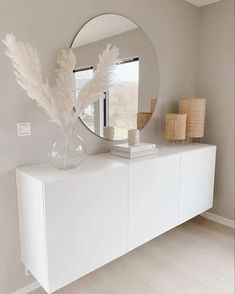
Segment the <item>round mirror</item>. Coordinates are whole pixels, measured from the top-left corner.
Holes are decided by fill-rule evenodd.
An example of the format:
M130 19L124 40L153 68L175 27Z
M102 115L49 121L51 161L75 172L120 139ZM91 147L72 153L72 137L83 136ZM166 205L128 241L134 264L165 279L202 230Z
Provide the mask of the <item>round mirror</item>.
M142 129L149 120L157 105L157 99L159 88L159 67L155 51L149 39L143 31L135 23L123 16L111 14L106 14L94 18L83 26L76 36L71 46L73 49L77 59L76 67L74 71L75 78L76 96L84 84L92 78L98 61L98 55L102 53L109 43L119 49L119 61L115 70L115 85L102 95L99 100L86 108L80 117L83 123L95 134L103 138L111 140L126 140L128 136L128 129Z

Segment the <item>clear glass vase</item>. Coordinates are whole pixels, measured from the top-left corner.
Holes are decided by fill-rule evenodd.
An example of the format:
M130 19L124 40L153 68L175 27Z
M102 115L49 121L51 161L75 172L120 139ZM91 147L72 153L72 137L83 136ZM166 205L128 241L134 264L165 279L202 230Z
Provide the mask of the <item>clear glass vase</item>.
M72 125L66 128L66 130L57 137L55 142L50 147L48 154L51 164L57 168L64 170L73 169L79 166L85 158L87 154L87 150L86 145L82 138L78 134L77 128Z

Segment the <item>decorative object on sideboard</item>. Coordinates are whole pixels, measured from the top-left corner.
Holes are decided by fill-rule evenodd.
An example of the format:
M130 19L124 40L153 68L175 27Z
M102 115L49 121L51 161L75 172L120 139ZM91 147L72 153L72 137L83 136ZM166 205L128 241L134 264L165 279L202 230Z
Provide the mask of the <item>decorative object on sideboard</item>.
M113 140L114 139L115 129L113 126L108 126L104 127L104 137L109 140Z
M140 143L140 131L137 129L131 129L129 130L128 131L128 141L129 142L116 145L114 145L111 151L111 154L117 156L129 159L132 159L154 154L157 152L156 146L155 144L147 143Z
M168 113L165 117L165 138L174 142L177 141L184 141L186 138L186 125L187 115L185 114Z
M187 119L186 136L188 139L191 138L202 138L204 135L205 120L206 104L206 99L204 98L196 98L192 99L181 99L179 102L179 113L182 114L187 114Z
M86 146L83 140L79 137L74 129L74 125L83 110L91 103L98 100L102 94L113 85L113 74L119 52L117 48L109 45L107 47L99 57L99 62L94 77L81 88L77 100L73 92L75 88L73 71L76 64L76 59L72 49L65 49L60 51L57 56L55 73L56 75L55 86L51 87L48 82L43 80L41 72L41 66L38 52L28 44L22 42L18 42L13 34L8 34L3 41L7 48L6 55L11 59L15 72L17 82L24 90L29 97L37 102L38 106L42 107L50 118L51 121L58 125L61 131L61 137L51 147L49 151L49 156L52 164L58 168L65 169L69 169L77 167L83 160L86 154Z
M140 141L139 134L139 130L135 129L130 129L132 130L128 130L128 144L131 145L138 145Z
M87 150L86 145L82 138L79 135L78 128L73 124L69 124L63 133L59 133L56 137L55 141L50 147L48 152L48 156L52 165L59 169L66 170L75 168L79 166L85 159L87 154Z
M137 128L140 130L142 130L149 121L151 118L153 114L156 110L157 106L157 101L159 100L155 99L152 99L151 102L151 112L138 112L137 115Z
M111 150L111 154L117 156L129 159L132 159L142 157L149 155L152 155L157 153L158 149L157 149L155 144L147 143L140 143L136 145L129 145L128 143L124 143L122 144L114 145L113 149Z

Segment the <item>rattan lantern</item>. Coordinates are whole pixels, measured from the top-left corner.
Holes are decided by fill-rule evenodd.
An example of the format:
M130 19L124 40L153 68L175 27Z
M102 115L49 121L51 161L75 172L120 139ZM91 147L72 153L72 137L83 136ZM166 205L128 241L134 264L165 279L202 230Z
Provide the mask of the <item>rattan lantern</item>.
M152 99L151 102L151 112L138 112L137 115L137 128L138 130L142 130L149 121L151 118L154 112L156 111L157 105L158 100L156 99Z
M202 138L204 135L205 118L206 104L206 99L204 98L196 98L194 99L181 99L179 102L179 113L182 114L187 114L187 120L186 137L189 138Z
M169 140L176 141L186 140L186 124L187 116L186 114L182 114L168 113L165 117L165 138Z

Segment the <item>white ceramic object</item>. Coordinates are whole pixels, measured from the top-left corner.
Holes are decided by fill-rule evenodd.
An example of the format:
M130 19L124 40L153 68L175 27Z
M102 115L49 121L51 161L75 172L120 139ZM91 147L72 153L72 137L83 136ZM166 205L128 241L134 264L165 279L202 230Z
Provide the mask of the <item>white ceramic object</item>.
M108 139L109 140L113 140L114 138L114 136L115 130L113 126L106 126L108 127L104 127L104 138Z
M139 130L135 129L130 129L132 130L128 130L128 141L129 145L134 146L134 145L138 145L140 141L139 136Z
M54 168L49 164L43 164L16 169L21 247L21 258L26 267L48 293L52 293L79 278L111 261L191 218L212 207L216 150L215 146L196 144L190 145L161 146L157 154L147 157L136 159L132 161L107 154L91 156L77 169L62 171Z

